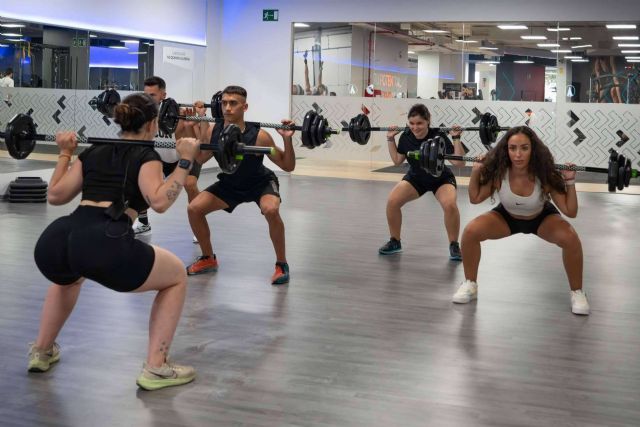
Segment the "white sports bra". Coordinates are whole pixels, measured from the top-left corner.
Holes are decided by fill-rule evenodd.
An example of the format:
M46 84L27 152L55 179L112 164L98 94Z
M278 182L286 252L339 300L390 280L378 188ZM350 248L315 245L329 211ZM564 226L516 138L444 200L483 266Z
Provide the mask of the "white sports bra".
M507 171L501 185L498 195L503 206L510 214L514 215L527 217L539 214L542 210L547 199L542 197L542 187L540 181L536 177L534 188L532 194L528 196L519 196L511 191L509 180L509 171Z

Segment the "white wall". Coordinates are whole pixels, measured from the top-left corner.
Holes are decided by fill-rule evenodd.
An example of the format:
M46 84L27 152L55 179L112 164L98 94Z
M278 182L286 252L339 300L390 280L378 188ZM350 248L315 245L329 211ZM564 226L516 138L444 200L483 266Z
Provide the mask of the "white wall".
M0 5L0 16L15 19L61 26L65 27L92 30L123 35L201 45L205 45L207 26L206 14L207 0L112 0L108 1L88 0L83 1L71 0L44 1L40 0L1 0Z
M417 95L422 98L428 99L432 97L438 98L437 92L440 90L439 81L440 57L440 53L424 52L420 52L418 55L418 83Z
M206 79L205 65L206 47L159 41L154 41L154 74L163 78L167 83L167 96L171 97L179 102L188 103L197 100L209 101L214 92L207 92L205 79ZM171 61L171 59L165 57L165 48L170 52L180 54L184 53L186 57L190 57L192 61Z

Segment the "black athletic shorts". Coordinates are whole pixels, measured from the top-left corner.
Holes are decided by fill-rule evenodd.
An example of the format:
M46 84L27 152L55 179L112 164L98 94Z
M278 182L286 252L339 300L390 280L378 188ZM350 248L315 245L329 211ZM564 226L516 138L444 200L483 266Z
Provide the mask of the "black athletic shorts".
M416 190L421 197L423 195L430 190L434 195L441 186L445 184L450 184L457 188L457 183L454 175L450 171L448 174L446 170L439 178L435 178L431 177L427 180L415 176L408 173L403 177L403 180L409 182Z
M492 210L500 214L507 223L512 234L522 233L527 234L536 234L539 227L543 221L547 216L560 213L556 207L551 202L547 201L544 206L542 211L534 218L526 220L521 219L517 219L511 216L501 203Z
M205 189L226 203L229 207L224 210L230 213L241 203L254 202L259 205L261 197L265 195L273 195L281 199L279 191L279 182L276 176L272 175L269 180L259 184L245 191L240 191L220 181L217 182Z
M153 247L134 237L130 218L125 214L116 222L106 215L105 208L89 206L79 206L73 213L55 220L41 234L34 251L35 262L41 272L48 280L59 285L67 285L73 283L82 277L88 278L116 291L125 292L135 290L147 280L155 260L155 252Z

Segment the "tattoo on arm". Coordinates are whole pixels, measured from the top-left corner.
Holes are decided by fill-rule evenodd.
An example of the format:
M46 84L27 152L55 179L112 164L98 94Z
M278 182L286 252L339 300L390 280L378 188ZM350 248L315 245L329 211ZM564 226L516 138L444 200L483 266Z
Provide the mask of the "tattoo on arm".
M167 191L167 197L169 201L174 201L178 196L183 186L179 183L176 181L174 181L170 188Z

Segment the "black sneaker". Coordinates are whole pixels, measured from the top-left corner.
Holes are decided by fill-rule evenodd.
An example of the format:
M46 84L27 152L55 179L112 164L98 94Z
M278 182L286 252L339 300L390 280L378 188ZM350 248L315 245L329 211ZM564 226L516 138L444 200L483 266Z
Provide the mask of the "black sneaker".
M450 243L449 252L450 250L450 260L458 261L462 261L462 256L460 247L459 242L455 241Z
M392 237L391 237L389 241L379 249L379 254L384 255L389 255L402 252L402 248L401 243L400 241Z

